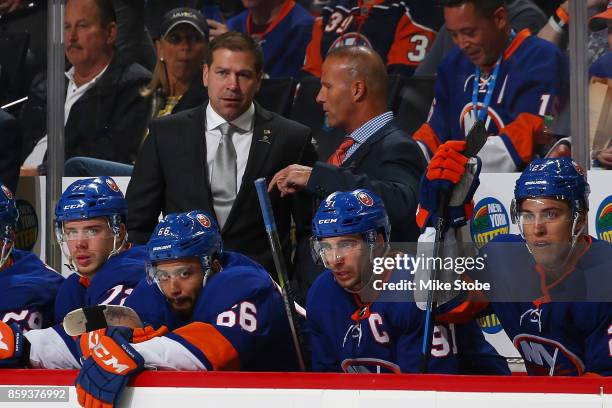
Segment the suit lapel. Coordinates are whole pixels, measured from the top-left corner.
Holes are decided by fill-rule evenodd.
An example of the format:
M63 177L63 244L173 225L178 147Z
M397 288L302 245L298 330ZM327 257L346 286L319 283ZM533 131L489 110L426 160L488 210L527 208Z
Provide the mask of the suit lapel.
M254 180L262 175L262 168L266 162L266 160L271 149L271 145L275 137L279 137L269 125L270 120L272 117L271 113L261 107L255 102L255 114L253 135L246 166L244 174L242 178L241 185L227 220L222 230L225 231L237 216L237 209L241 208L241 203L245 198L247 191L253 187Z
M353 168L358 167L360 163L367 155L371 149L373 145L382 139L386 135L394 129L390 124L392 122L389 122L380 129L366 140L347 160L342 163L340 167L345 168Z

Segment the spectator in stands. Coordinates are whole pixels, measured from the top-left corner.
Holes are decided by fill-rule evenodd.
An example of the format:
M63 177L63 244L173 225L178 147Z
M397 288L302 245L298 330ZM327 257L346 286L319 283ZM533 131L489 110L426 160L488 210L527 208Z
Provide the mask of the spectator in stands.
M11 191L17 191L17 186L19 174L21 146L21 132L17 121L13 116L1 109L0 110L0 153L0 181L4 183Z
M263 55L260 47L249 35L229 31L211 41L203 73L203 80L208 89L209 103L172 115L153 120L149 128L149 133L139 154L127 192L127 196L130 214L128 228L131 240L136 243L146 243L156 225L160 212L169 213L201 209L216 216L227 249L240 251L260 262L270 271L275 271L253 182L257 177L271 177L287 163L296 162L312 163L315 155L308 128L265 110L252 100L261 83L263 63ZM289 231L293 207L290 199L281 199L277 195L272 197L280 238L289 261ZM299 239L309 235L310 207L306 205L302 211L294 211Z
M65 54L72 67L66 72L67 84L65 106L65 158L84 156L129 163L134 161L146 128L149 110L149 101L140 97L139 90L150 80L150 73L138 64L125 62L117 56L114 45L117 35L116 19L110 0L68 0L65 10L64 20ZM24 128L25 155L35 150L25 165L37 167L46 148L46 103L47 83L44 75L33 82L27 103L20 119ZM45 173L44 165L40 170Z
M609 1L606 10L596 15L590 20L589 27L594 30L608 29L608 35L609 51L601 56L590 68L589 73L592 78L598 77L608 79L608 85L612 76L612 1ZM595 161L594 165L603 167L607 169L612 169L612 140L608 147L596 153L594 157ZM612 139L612 130L610 130L610 139Z
M444 143L450 140L463 140L477 120L484 122L489 137L479 156L483 159L483 171L516 171L531 161L534 153L534 139L543 129L543 115L552 114L567 99L568 85L568 58L555 46L530 34L527 29L516 34L509 25L507 11L502 0L444 0L444 15L447 28L458 48L452 51L439 66L434 100L428 122L422 125L413 135L429 158Z
M414 241L419 236L414 217L418 199L418 182L426 164L417 145L396 124L392 112L387 110L387 72L382 59L373 49L362 46L333 48L323 63L321 81L322 86L317 99L327 114L330 126L342 129L346 132L346 137L339 147L326 162L316 162L312 168L294 163L278 172L270 182L270 189L278 189L282 195L292 194L304 190L321 200L332 192L366 188L381 196L389 215L391 223L391 241L400 242Z
M539 32L546 22L546 16L542 10L530 0L505 0L505 4L508 14L509 25L518 32L524 29L529 29L531 33L535 34ZM453 41L445 25L443 25L426 57L418 67L415 72L416 75L435 75L438 67L442 61L455 46Z
M158 117L188 109L200 105L209 99L202 82L202 67L208 44L208 28L204 16L195 9L185 8L175 8L164 15L160 30L159 37L155 42L157 50L157 61L151 81L141 91L141 96L152 99L151 117ZM65 175L75 177L90 177L101 176L109 174L127 176L131 175L133 169L132 165L85 157L74 157L67 161L65 167Z
M356 0L335 0L323 8L322 15L316 19L313 27L312 38L308 45L303 71L307 74L320 77L323 61L328 53L334 48L346 45L363 45L373 48L382 58L390 74L411 75L425 57L433 42L442 23L441 11L433 2L416 0L406 1L385 0L364 2Z
M295 77L301 69L306 51L306 47L310 40L314 18L304 7L292 0L241 0L246 10L228 20L226 26L216 21L208 20L212 28L211 33L213 37L229 30L245 33L249 34L259 42L264 52L264 74L268 77Z

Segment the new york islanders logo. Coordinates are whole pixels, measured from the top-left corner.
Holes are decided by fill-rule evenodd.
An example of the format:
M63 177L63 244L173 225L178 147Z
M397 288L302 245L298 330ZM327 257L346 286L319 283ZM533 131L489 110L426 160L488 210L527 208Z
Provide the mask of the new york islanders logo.
M206 228L210 228L211 226L211 222L209 218L206 215L202 214L197 214L196 218L201 225Z
M509 218L506 210L502 204L496 199L492 197L488 197L479 201L475 208L473 216L470 224L471 234L473 240L480 249L482 247L497 235L509 233Z
M329 48L328 53L333 49L342 47L347 46L364 46L368 48L372 48L371 44L368 38L361 34L357 32L350 32L344 34L339 37L333 42Z
M107 178L106 181L106 183L110 189L116 192L120 192L120 190L119 188L113 179Z
M596 229L597 235L600 240L604 240L608 242L612 243L612 194L603 200L598 209L595 216L596 224Z
M2 190L8 199L12 199L13 197L13 195L11 191L5 186L3 185L1 186Z
M368 194L364 192L359 192L357 195L357 197L362 204L368 206L372 206L374 203L373 198Z

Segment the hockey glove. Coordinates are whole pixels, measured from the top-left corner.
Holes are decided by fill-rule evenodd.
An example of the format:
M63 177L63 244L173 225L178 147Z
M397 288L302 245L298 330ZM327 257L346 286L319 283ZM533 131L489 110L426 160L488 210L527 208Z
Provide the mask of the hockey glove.
M123 335L125 328L110 327L105 334L98 337L99 342L91 349L91 353L80 370L75 383L79 404L84 407L90 408L99 407L112 407L116 405L121 392L128 382L129 378L143 370L144 366L144 359L131 345Z
M479 184L478 176L480 172L481 164L480 159L476 157L468 164L468 158L461 154L465 148L465 141L449 141L439 147L428 166L426 174L422 177L420 186L419 205L417 212L417 223L422 229L436 225L439 217L438 209L443 193L452 194L449 205L447 226L455 228L463 226L472 215L473 207L472 198ZM466 168L470 169L466 173Z
M114 332L120 332L123 338L130 343L138 343L149 340L153 338L165 335L169 331L165 325L155 330L152 326L145 326L147 327L133 329L125 327L110 327L106 329L100 329L82 334L77 344L81 361L85 361L90 355L92 350L99 342L100 337L106 335L112 328Z
M17 324L13 323L8 324L4 322L0 321L0 368L25 366L29 361L29 354L30 344L23 334L21 329Z

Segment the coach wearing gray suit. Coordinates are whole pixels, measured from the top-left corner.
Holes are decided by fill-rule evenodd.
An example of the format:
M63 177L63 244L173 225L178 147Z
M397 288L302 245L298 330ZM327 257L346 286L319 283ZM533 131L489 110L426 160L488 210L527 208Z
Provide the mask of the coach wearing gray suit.
M252 100L262 80L263 55L260 46L247 35L228 31L211 42L203 73L204 85L208 87L209 102L205 105L151 121L148 135L139 154L127 192L129 214L128 227L130 242L145 243L156 225L160 211L164 214L200 209L215 215L221 230L225 248L243 253L262 263L274 277L275 269L253 181L261 176L269 180L277 171L292 163L312 164L316 159L309 128L263 109ZM281 198L278 193L270 195L281 242L287 261L290 253L289 236L292 214L296 222L298 241L309 234L311 207L308 201L298 202L295 197Z

